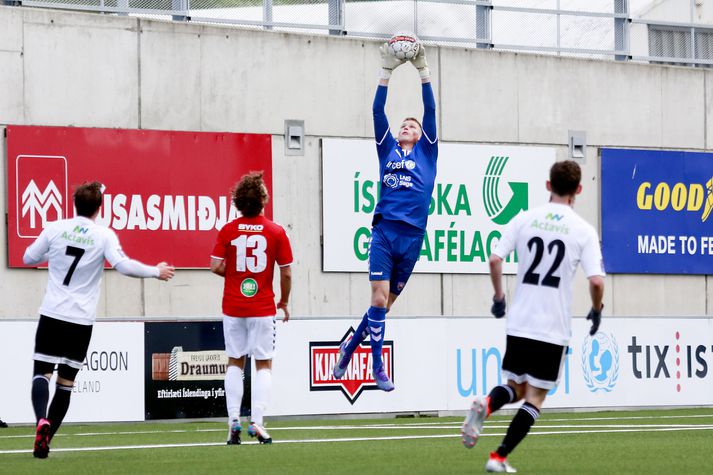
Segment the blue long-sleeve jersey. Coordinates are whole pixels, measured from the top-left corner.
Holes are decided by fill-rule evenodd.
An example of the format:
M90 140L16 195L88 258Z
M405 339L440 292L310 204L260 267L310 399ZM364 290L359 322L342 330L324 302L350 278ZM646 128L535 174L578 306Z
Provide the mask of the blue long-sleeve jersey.
M377 222L381 218L392 221L402 221L425 232L429 207L437 171L438 143L435 110L435 100L430 83L423 83L422 88L424 111L422 123L422 135L409 154L405 153L390 132L388 121L384 110L388 87L378 85L373 104L373 114L375 134L380 170L380 199L375 210L374 221Z

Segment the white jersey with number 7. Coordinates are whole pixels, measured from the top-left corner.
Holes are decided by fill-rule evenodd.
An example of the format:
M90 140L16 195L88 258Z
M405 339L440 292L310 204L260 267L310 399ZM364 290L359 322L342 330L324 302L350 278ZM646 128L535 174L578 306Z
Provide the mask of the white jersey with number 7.
M26 251L35 261L47 261L49 269L47 290L39 311L42 315L77 324L92 325L96 318L96 309L100 293L101 282L105 259L113 266L129 258L122 251L118 238L113 230L97 224L89 218L78 216L73 218L53 222L48 224L37 239Z

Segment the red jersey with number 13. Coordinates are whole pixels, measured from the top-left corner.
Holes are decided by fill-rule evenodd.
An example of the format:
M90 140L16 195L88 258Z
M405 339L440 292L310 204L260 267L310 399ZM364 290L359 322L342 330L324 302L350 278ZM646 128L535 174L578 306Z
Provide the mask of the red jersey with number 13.
M225 261L225 276L222 308L224 315L236 317L276 316L275 294L272 287L275 263L282 267L292 264L293 257L290 242L284 228L261 215L252 218L241 217L226 224L219 232L211 257Z

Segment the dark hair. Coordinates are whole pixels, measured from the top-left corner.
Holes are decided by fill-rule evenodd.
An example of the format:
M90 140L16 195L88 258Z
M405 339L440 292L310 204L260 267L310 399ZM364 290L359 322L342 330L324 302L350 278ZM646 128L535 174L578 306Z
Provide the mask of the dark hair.
M581 169L578 163L571 160L567 160L554 163L550 170L550 182L552 192L560 196L567 196L576 194L579 185L581 181Z
M266 191L263 179L263 171L253 171L243 176L240 180L234 187L232 191L233 202L236 207L244 217L254 217L260 214L269 196Z
M421 122L417 119L413 117L406 117L402 122L402 123L408 120L416 122L421 130L422 132L423 130L423 128Z
M102 185L97 181L85 182L76 188L73 195L74 205L75 206L77 215L90 218L98 211L102 204L103 198L101 188L102 190Z

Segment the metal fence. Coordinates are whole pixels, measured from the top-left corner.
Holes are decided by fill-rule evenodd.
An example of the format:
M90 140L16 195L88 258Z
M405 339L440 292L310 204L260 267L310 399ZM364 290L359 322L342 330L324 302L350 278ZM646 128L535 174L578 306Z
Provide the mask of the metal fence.
M500 50L525 51L547 54L708 67L713 67L713 8L705 8L712 0L270 0L0 0L7 4L49 8L58 8L204 23L216 23L263 29L303 31L308 33L368 38L388 38L396 31L412 31L427 43Z

